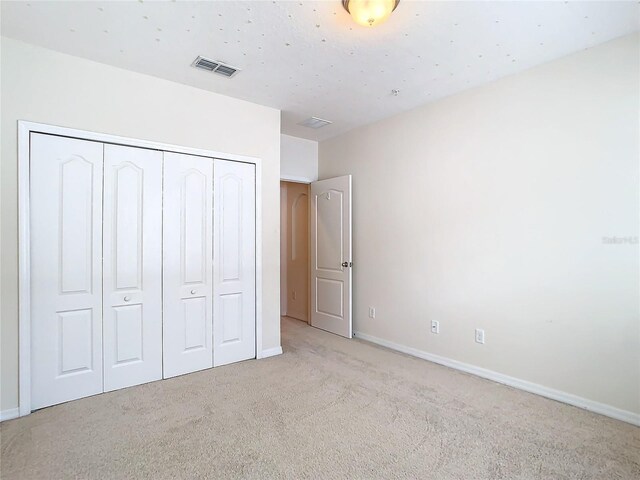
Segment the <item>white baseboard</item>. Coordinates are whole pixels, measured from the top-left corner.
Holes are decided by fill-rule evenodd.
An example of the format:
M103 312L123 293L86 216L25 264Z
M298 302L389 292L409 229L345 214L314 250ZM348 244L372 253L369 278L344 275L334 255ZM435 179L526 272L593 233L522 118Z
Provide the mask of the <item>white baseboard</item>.
M359 332L354 332L355 337L375 344L448 367L487 379L522 390L577 407L638 426L640 426L640 414L638 414L561 391L479 367L392 342Z
M282 347L280 345L279 347L269 348L271 349L262 350L261 356L259 358L263 359L266 358L279 355L283 353Z
M20 417L19 408L12 408L14 409L9 409L0 411L0 422Z

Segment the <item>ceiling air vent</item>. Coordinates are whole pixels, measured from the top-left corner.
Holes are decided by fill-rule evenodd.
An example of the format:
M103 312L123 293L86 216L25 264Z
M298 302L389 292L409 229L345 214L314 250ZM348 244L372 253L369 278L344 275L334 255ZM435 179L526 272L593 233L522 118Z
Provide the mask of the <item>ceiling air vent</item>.
M223 75L227 77L231 77L239 70L235 68L227 65L221 64L220 64L216 70L215 69L215 73L217 73Z
M219 61L215 61L205 58L199 55L192 64L193 67L201 69L207 71L211 72L216 73L229 78L234 76L240 69L231 66Z
M311 118L305 120L297 124L307 127L311 128L316 129L323 127L332 123L331 121L326 120L315 117L311 117Z

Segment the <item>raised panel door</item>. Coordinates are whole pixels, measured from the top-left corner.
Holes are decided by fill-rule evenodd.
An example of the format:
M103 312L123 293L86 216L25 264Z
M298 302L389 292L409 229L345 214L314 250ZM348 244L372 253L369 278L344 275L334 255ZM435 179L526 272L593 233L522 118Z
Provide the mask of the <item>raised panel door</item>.
M212 303L213 289L212 266L212 208L213 160L208 158L164 152L164 202L163 215L164 261L163 266L164 344L164 378L212 367Z
M256 273L255 250L255 165L216 159L214 163L214 314L213 319L214 337L214 365L218 366L256 357L255 316L255 289Z
M103 303L104 315L103 325L104 343L104 374L105 392L163 378L162 377L162 152L119 145L104 145L104 293Z
M94 142L32 133L30 140L30 193L31 295L31 346L32 410L103 392L102 353L102 200L103 144Z

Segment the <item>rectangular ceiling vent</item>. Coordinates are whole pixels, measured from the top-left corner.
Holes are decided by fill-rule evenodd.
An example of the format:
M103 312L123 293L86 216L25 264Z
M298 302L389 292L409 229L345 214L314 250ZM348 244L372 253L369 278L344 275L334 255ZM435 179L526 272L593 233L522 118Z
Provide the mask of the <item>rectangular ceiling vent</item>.
M299 125L311 128L316 129L323 127L332 123L331 121L326 120L315 117L310 118L298 123Z
M230 78L237 74L241 70L223 62L210 60L199 55L192 64L193 67L201 69L207 71L215 73Z

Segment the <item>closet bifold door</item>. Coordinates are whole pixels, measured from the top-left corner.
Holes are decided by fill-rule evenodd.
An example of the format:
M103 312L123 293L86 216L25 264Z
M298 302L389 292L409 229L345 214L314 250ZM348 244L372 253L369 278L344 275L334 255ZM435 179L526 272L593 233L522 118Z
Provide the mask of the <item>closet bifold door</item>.
M30 234L31 264L31 409L35 409L103 392L102 311L102 209L103 143L32 133L30 137Z
M170 377L212 367L212 302L213 290L212 267L212 208L213 160L209 158L166 152L164 156L163 259L163 308L164 312L163 331L163 350L164 378Z
M104 213L103 236L103 316L104 374L104 390L109 391L161 379L162 373L162 152L134 147L106 144L104 148Z
M255 199L255 165L245 163L215 159L214 164L214 337L214 366L255 358L256 354L256 281L255 234L256 222Z

